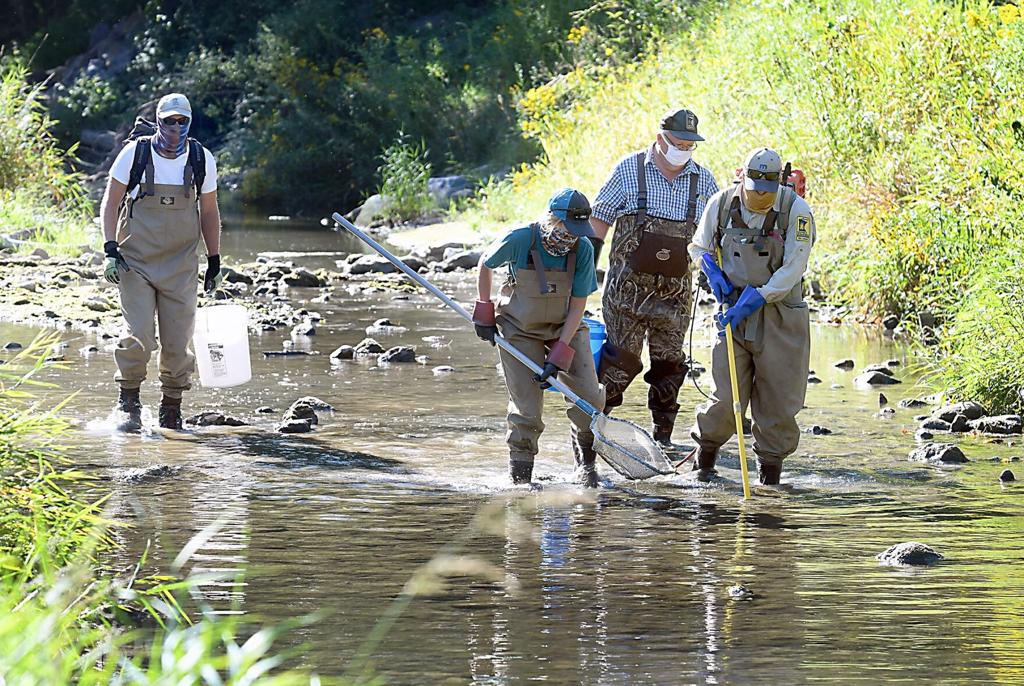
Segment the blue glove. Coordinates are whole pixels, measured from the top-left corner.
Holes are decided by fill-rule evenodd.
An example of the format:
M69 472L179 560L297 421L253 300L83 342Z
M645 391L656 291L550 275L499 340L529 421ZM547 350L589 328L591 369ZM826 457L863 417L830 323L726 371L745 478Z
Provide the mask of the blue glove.
M735 328L738 324L764 306L766 302L755 287L748 285L743 290L735 304L726 311L717 315L718 324L721 330L718 335L725 336L724 329L731 324Z
M729 295L735 288L725 274L716 263L710 253L704 253L701 258L700 267L715 298L720 303L725 303Z

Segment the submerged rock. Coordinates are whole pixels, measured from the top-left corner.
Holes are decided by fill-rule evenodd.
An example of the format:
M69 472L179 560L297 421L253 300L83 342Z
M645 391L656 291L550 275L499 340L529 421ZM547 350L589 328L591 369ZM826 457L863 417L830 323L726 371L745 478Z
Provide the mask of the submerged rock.
M370 254L362 256L345 266L345 273L349 275L360 275L372 273L392 273L398 271L396 267L389 261L385 258L375 254Z
M297 269L281 277L281 281L291 287L317 287L324 285L321 280L316 274L304 269Z
M969 401L952 404L942 407L936 410L932 415L947 422L951 422L957 414L964 414L968 420L974 420L979 419L987 414L985 408L977 402Z
M1020 434L1024 428L1024 424L1020 415L1002 415L998 416L984 417L970 421L969 424L971 429L977 432L1003 435Z
M272 414L275 410L270 406L262 406L257 408L256 408L255 412L259 414Z
M813 375L812 375L807 378L807 383L810 384L818 384L823 383L821 379Z
M920 399L912 398L901 399L898 403L900 407L908 409L916 409L922 407L927 406L926 402Z
M738 584L729 588L728 592L730 599L737 600L750 600L754 598L755 594L747 587L743 584Z
M879 393L879 399L878 397L880 407L884 407L889 403L888 399L883 393Z
M876 556L881 564L892 566L920 566L929 565L944 559L942 555L929 546L920 542L912 541L894 545Z
M1010 482L1015 481L1015 476L1013 472L1009 469L1004 469L1000 474L998 479L1002 482Z
M940 419L932 418L927 418L921 423L920 427L922 430L926 430L948 432L951 430L951 424Z
M880 385L891 385L900 384L901 381L889 375L877 370L865 372L854 378L854 383L861 386Z
M967 433L970 429L969 422L966 416L962 414L957 414L950 423L950 431L954 433Z
M330 355L330 359L333 361L349 360L353 359L356 353L355 348L347 345L342 345L335 349Z
M831 429L818 425L814 425L804 430L805 432L813 435L830 435L833 433Z
M115 475L113 480L123 483L139 483L151 479L155 479L178 475L182 470L181 466L163 465L154 465L147 467L128 469L122 471Z
M921 442L930 440L934 438L934 434L927 430L923 429L919 429L915 434L915 440Z
M19 350L23 349L23 345L17 342L12 341L6 343L3 347L4 350L10 351Z
M281 422L277 428L278 432L291 434L308 433L312 431L312 425L309 421L299 420Z
M316 329L312 322L307 320L293 327L291 331L291 336L311 336L316 335Z
M395 363L410 363L416 361L415 349L409 346L395 346L388 350L379 357L378 362L382 364Z
M441 365L433 368L431 372L435 375L443 375L453 373L456 371L454 367L445 365Z
M912 451L909 456L910 460L930 463L959 464L968 462L968 458L964 454L960 448L952 444L942 443L928 443Z
M185 420L186 424L198 426L246 426L247 422L233 417L227 416L220 412L212 411L208 411L191 416Z
M883 374L887 376L894 376L893 371L883 364L875 364L871 365L864 369L863 373L867 374L868 373L877 372Z
M846 370L853 369L855 365L855 361L852 359L844 359L834 363L834 367Z

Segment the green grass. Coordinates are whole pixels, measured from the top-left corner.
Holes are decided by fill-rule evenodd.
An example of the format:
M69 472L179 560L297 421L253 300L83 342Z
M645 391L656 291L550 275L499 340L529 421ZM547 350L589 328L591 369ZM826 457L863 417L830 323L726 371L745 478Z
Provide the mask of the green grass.
M615 161L625 153L648 145L656 133L659 116L670 107L686 106L697 112L705 142L695 157L712 170L722 185L729 183L749 148L772 145L808 175L808 197L820 230L811 268L836 300L875 317L897 314L912 334L920 311L937 315L942 346L938 369L975 345L963 322L965 306L993 311L997 289L977 285L998 251L1020 252L1014 238L1024 218L1024 131L1018 106L1024 98L1024 25L1017 5L994 6L976 0L953 4L927 0L878 3L865 0L765 0L753 3L706 4L704 14L640 63L616 69L580 69L528 94L525 129L539 140L545 153L542 161L522 168L507 181L488 187L484 200L465 216L487 235L538 213L554 188L575 186L593 198ZM954 371L944 375L956 396L982 393L981 399L1000 409L1019 408L1006 393L990 395L988 383L969 382ZM978 358L980 379L1000 374L996 364ZM997 337L992 346L1008 351L1013 342Z

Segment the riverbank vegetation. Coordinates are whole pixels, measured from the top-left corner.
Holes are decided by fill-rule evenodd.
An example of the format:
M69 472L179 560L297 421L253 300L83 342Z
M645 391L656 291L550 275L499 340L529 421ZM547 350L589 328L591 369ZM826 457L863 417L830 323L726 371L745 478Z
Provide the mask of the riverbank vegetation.
M697 159L710 167L722 184L729 183L749 148L770 143L807 174L819 232L812 269L833 300L879 319L894 314L906 334L939 341L936 376L958 396L980 399L1001 410L1023 410L1018 284L1007 275L1020 273L1022 251L1016 236L1024 218L1024 130L1018 105L1024 96L1024 26L1018 4L948 3L926 0L882 4L860 0L768 0L756 3L731 3L701 17L640 62L602 71L579 69L523 94L523 130L543 147L542 159L487 189L485 200L467 217L485 229L535 215L553 188L572 184L593 197L618 157L651 143L659 116L670 107L688 106L698 113L707 142L698 148Z

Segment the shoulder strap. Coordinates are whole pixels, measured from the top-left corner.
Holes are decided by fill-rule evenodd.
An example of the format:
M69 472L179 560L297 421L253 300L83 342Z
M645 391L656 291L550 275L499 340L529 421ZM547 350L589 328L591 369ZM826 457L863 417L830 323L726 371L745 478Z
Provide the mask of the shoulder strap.
M718 224L715 232L714 243L716 246L720 245L724 231L728 228L734 201L738 201L738 184L734 184L728 192L721 195L719 200L718 213Z
M692 230L696 225L697 215L698 184L700 176L698 172L691 172L689 176L688 201L686 217L686 222Z
M646 152L642 151L636 155L637 175L638 192L637 197L637 225L641 227L646 224L647 214L647 189L645 164Z
M781 237L784 241L786 238L790 221L791 211L796 199L797 195L794 189L786 187L782 187L781 191L783 195L780 205L780 209L777 220L777 224L780 228Z
M537 245L537 240L540 230L538 224L532 224L533 229L530 249L530 256L532 260L533 269L536 271L539 281L540 293L545 294L549 292L549 286L546 277L546 273Z
M196 189L196 199L201 195L206 173L205 160L205 151L202 145L195 138L188 138L189 150L189 156L188 165L191 170L192 179ZM189 183L186 179L186 187Z
M151 154L151 139L147 136L137 138L132 164L126 189L126 198L140 184L143 173L152 165Z

